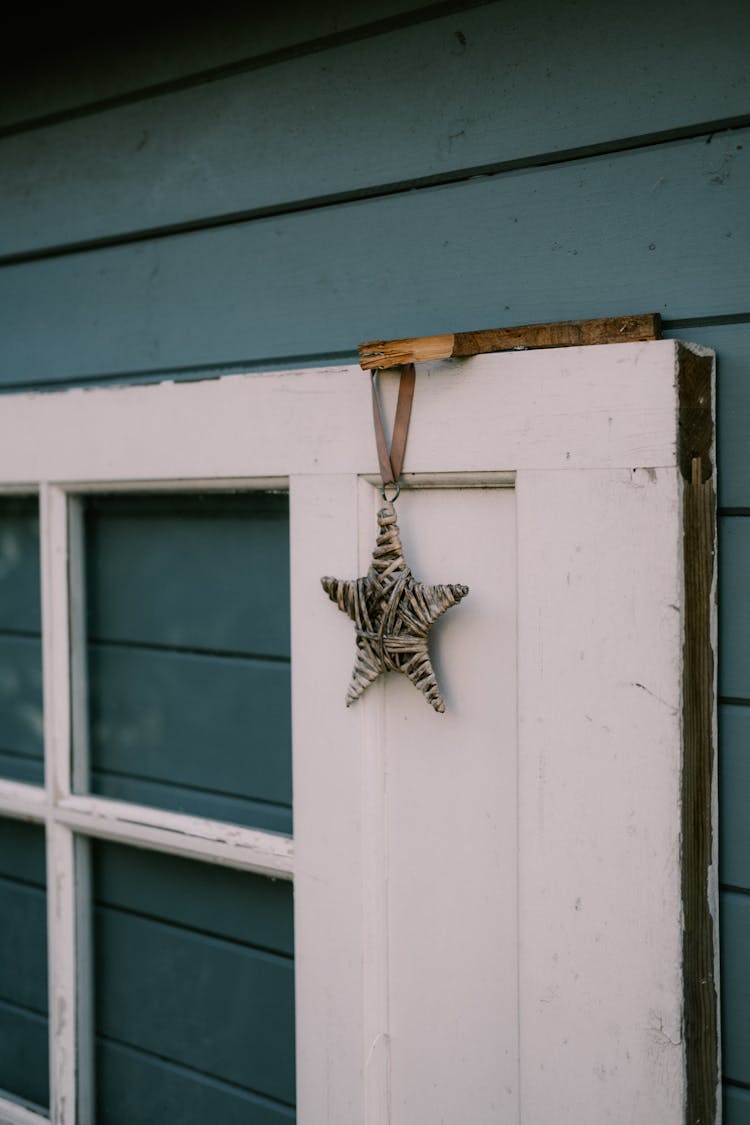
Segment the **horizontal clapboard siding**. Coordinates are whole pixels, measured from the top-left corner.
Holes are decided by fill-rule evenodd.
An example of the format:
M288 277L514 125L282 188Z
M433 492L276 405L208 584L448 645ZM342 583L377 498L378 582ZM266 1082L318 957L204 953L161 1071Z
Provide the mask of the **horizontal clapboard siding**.
M129 496L87 500L85 517L91 789L105 795L285 832L291 832L291 746L288 501L286 495L249 493L228 495Z
M621 313L623 309L653 309L668 317L700 317L745 309L750 302L745 275L736 270L737 251L750 241L750 129L706 141L683 141L439 188L8 267L0 271L0 327L4 340L0 378L5 385L87 379L170 369L278 360L287 356L352 352L358 340L535 320ZM703 264L711 262L710 285Z
M648 28L646 35L624 35L622 12L587 0L558 5L434 4L379 1L346 6L295 4L258 13L211 12L125 23L117 44L77 35L37 67L11 45L21 64L3 68L8 95L0 100L0 254L41 257L0 266L0 388L190 376L350 357L362 339L651 310L667 317L667 333L717 349L721 582L721 857L727 1125L749 1124L746 966L750 961L747 761L750 648L750 293L748 289L750 100L746 61L750 8L688 0L628 8L628 26ZM247 653L230 638L204 654L201 639L169 634L202 613L202 600L169 611L146 601L161 636L144 634L140 589L129 594L124 565L107 613L121 614L112 636L91 634L93 788L101 792L169 807L178 790L164 772L182 738L180 807L236 820L252 808L288 817L269 769L267 790L243 781L230 754L216 762L216 790L202 790L200 748L206 730L245 726L235 698ZM161 1065L132 1046L101 1044L99 1062L123 1121L135 1119L141 1080L172 1105L171 1083L187 1081L182 1062ZM243 1102L199 1079L180 1120L247 1120ZM191 742L176 700L194 687L201 661L216 709L201 698ZM208 606L203 625L236 595L236 587ZM129 739L150 747L135 773ZM153 742L153 729L167 719L175 739ZM128 684L148 703L148 713L134 710ZM283 668L283 655L273 651L266 673ZM219 568L208 555L202 577ZM75 254L70 245L102 242ZM228 679L221 661L236 661Z
M43 781L41 626L38 506L36 498L16 497L0 497L0 776L39 785Z
M298 205L307 200L376 189L593 146L644 135L702 127L707 123L741 117L747 110L745 42L750 38L750 9L729 13L692 2L693 21L675 23L667 6L658 9L640 0L628 14L633 23L648 22L649 36L622 37L605 5L588 0L578 4L575 50L550 58L549 43L563 41L570 21L569 9L539 1L514 10L497 3L266 67L0 140L0 187L7 201L0 222L0 256L240 213ZM703 89L695 82L696 68L721 68L723 80ZM408 146L392 143L388 124L400 119L412 139ZM452 93L449 113L434 113L446 88ZM311 107L325 130L311 128ZM365 75L387 75L387 81L362 81ZM497 63L523 57L524 67Z
M45 1107L49 1099L48 1038L45 843L43 829L23 822L0 819L0 1091Z
M182 84L208 80L213 69L273 65L281 57L320 50L330 41L370 35L391 24L411 23L431 16L431 12L472 7L472 2L437 3L432 0L356 0L345 5L310 5L308 0L287 0L282 9L265 8L261 16L255 7L220 3L207 8L182 9L178 20L169 6L157 9L152 6L132 4L118 16L117 37L112 37L110 21L89 19L83 27L51 9L42 24L31 15L26 25L23 11L18 11L16 36L7 38L5 51L1 54L8 93L0 104L0 127L11 128L43 117L84 111L101 103L142 96L161 85ZM33 35L38 51L21 55L17 43L25 30Z
M148 1106L136 1119L150 1122L214 1120L269 1125L294 1120L294 1005L292 896L291 885L167 856L153 856L117 845L96 844L94 850L97 1068L98 1121L103 1125L133 1121L133 1106Z

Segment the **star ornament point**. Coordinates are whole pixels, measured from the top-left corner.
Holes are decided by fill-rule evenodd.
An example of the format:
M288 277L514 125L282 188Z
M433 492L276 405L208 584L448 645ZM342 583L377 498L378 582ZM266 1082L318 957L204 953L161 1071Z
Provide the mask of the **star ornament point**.
M356 659L346 699L348 707L385 671L397 671L405 674L422 693L436 712L445 712L445 706L430 659L428 645L430 629L438 618L469 594L468 586L458 584L432 585L416 582L405 560L393 503L387 503L378 513L379 532L370 567L366 576L352 580L341 580L329 577L322 578L321 583L326 593L354 622L356 634Z

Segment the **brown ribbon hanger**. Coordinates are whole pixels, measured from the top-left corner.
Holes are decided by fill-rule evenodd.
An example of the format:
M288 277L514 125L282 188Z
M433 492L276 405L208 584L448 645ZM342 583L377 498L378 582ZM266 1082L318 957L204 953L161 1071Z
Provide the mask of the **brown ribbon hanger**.
M378 390L378 370L372 370L372 388L373 414L376 444L381 475L383 500L388 500L385 489L389 485L395 485L395 495L390 499L395 500L400 492L399 478L401 474L413 400L416 375L414 363L408 363L402 367L390 451L388 448L383 423Z

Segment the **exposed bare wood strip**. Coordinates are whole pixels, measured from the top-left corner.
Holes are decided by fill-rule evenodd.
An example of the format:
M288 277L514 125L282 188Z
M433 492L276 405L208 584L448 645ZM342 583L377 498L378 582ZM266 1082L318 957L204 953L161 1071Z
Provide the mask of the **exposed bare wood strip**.
M389 341L373 341L359 345L360 366L364 369L388 368L405 364L510 350L517 348L548 348L654 340L660 338L660 318L657 313L576 321L546 323Z

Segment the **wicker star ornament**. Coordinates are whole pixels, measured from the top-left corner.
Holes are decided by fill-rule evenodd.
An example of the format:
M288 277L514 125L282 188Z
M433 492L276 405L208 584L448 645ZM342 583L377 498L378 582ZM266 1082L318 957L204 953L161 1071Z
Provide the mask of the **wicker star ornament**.
M377 515L379 531L368 575L355 580L343 580L327 577L320 579L328 596L354 621L356 632L356 659L346 699L348 707L384 672L390 670L404 673L422 693L436 712L445 712L445 707L431 663L428 648L429 633L434 622L470 592L465 585L428 585L416 582L405 560L393 503L387 502Z

